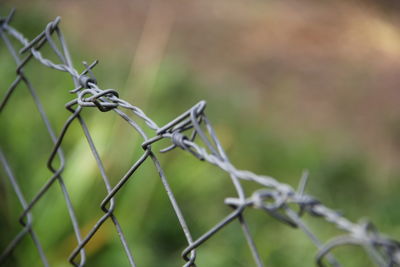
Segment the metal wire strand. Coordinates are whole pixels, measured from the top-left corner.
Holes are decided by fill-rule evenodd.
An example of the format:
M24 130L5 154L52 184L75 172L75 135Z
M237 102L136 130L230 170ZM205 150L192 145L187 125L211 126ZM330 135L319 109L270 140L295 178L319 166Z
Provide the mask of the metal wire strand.
M26 201L23 193L19 186L22 180L14 175L3 151L0 148L0 158L1 164L23 209L19 222L23 227L0 255L0 264L5 262L17 247L22 239L29 235L36 247L43 265L49 266L45 253L33 228L31 211L57 181L61 188L77 243L68 260L73 266L84 266L86 262L85 248L108 219L113 223L130 266L137 266L121 226L114 213L116 205L114 198L128 183L144 162L151 161L155 167L177 218L187 243L182 252L183 266L196 266L196 249L209 240L227 225L235 221L241 225L242 231L256 266L263 266L263 256L259 253L244 214L245 209L259 209L279 222L302 230L318 249L315 263L319 266L325 266L325 257L331 266L341 266L331 252L334 247L351 244L361 246L370 257L372 262L381 267L400 266L400 247L399 242L387 237L365 222L353 222L323 204L312 196L305 194L307 175L302 178L298 190L270 176L258 175L250 171L237 169L230 161L205 113L206 102L202 101L164 125L160 127L138 107L120 98L118 92L113 89L102 89L92 71L98 62L96 61L89 65L85 62L83 71L79 71L74 67L65 41L59 26L60 18L58 17L47 25L43 31L30 41L21 33L10 25L14 13L13 9L8 16L0 19L0 36L6 48L16 62L16 78L0 100L0 111L13 106L9 103L19 84L25 84L35 104L53 144L53 148L49 153L48 167L53 174L43 185L30 201ZM197 238L193 237L184 215L159 161L151 145L161 140L169 140L170 144L159 152L166 153L176 148L188 152L201 161L218 167L227 174L236 191L236 195L225 199L224 203L234 210L223 217L219 222ZM107 192L99 207L104 213L91 228L86 236L82 237L69 192L62 177L65 166L65 159L61 148L72 123L79 123ZM113 112L131 126L142 139L143 153L137 161L132 163L131 168L112 186L84 118L81 114L83 109L92 108L105 112ZM24 66L34 61L56 71L65 72L71 76L74 88L68 92L76 96L64 106L71 114L64 124L58 137L55 135L36 91L24 72ZM305 214L330 223L344 233L324 244L306 224L301 217ZM46 43L60 62L54 62L46 57L39 51ZM246 195L242 181L250 181L260 187L250 195ZM141 121L153 133L150 138L139 125ZM15 39L22 47L18 52L9 38ZM59 163L57 168L55 163L57 158Z

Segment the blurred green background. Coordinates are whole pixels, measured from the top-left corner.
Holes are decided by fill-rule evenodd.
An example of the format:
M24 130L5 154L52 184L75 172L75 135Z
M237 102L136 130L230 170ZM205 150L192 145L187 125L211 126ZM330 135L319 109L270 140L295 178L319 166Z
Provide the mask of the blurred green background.
M83 69L79 62L99 59L100 63L94 70L101 88L115 88L123 99L141 108L161 126L202 99L208 102L206 111L233 163L239 168L273 176L295 187L303 170L308 169L311 175L307 192L315 196L328 206L340 210L351 220L368 217L384 232L395 238L400 239L399 187L400 183L400 170L398 162L400 151L399 73L400 61L400 7L397 1L283 1L105 1L59 1L37 0L33 1L1 1L0 13L5 16L13 6L18 8L12 25L30 39L42 31L47 23L58 15L62 17L61 27L67 40L76 68ZM179 257L186 241L153 165L147 161L117 195L115 213L123 228L138 266L180 266L185 262ZM53 145L25 86L19 86L0 116L0 144L8 159L26 198L30 200L51 175L45 166ZM229 177L217 168L198 161L190 154L176 150L159 157L194 237L198 237L232 211L222 203L224 198L235 196ZM103 214L99 207L106 191L79 125L74 122L63 144L67 160L64 176L83 234L87 233L93 225ZM285 226L259 210L247 210L245 214L266 266L313 266L316 250L303 233ZM113 186L142 153L140 138L126 123L111 112L103 114L94 108L83 111ZM59 186L55 184L33 209L34 225L52 266L69 266L66 260L76 244ZM58 133L69 114L63 105L75 97L67 92L74 87L68 76L32 62L26 68L27 75L37 89L54 129ZM233 222L198 249L198 266L252 266L253 260L237 222ZM87 246L87 266L127 266L128 262L111 221L107 222ZM0 168L0 252L22 227L16 222L22 210L4 172ZM25 237L5 266L40 266L40 260L30 238ZM15 77L15 64L1 42L0 47L0 94L4 93ZM344 266L372 266L361 248L343 247L336 254ZM306 216L305 220L323 240L338 234L337 230L323 221ZM54 58L49 47L42 49L45 56Z

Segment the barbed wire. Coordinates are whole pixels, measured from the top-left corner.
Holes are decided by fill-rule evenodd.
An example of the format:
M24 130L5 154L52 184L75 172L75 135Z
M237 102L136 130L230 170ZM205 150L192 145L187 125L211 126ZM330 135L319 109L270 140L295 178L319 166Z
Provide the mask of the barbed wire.
M331 253L333 249L339 246L351 244L363 247L373 262L378 266L392 267L400 265L400 243L382 234L369 222L361 221L357 223L350 221L334 210L327 207L315 198L305 193L308 175L304 172L297 189L285 184L270 176L258 175L249 171L237 169L229 160L205 112L206 102L202 101L168 123L160 127L138 107L120 98L118 92L113 89L101 89L92 71L98 62L96 61L89 65L84 62L84 70L80 73L74 67L63 35L59 27L60 17L49 23L43 32L30 41L10 25L14 13L13 9L7 17L0 17L0 36L16 64L16 78L6 91L0 102L0 113L4 110L11 96L19 84L25 84L33 99L53 143L53 147L47 166L52 175L30 201L26 201L24 195L5 155L0 147L0 161L23 210L18 221L23 227L0 255L0 264L4 263L23 238L29 235L37 249L43 266L49 266L45 253L33 228L31 210L53 185L58 183L62 191L78 246L70 253L69 262L75 266L84 266L86 262L85 247L106 221L111 220L115 227L122 246L131 266L136 266L133 255L118 220L114 214L115 204L114 198L134 173L145 161L150 160L156 168L187 242L187 247L182 251L182 256L186 263L182 266L196 266L196 249L223 228L233 221L239 222L257 267L264 266L262 259L258 251L243 213L245 209L252 208L262 210L277 220L292 227L297 227L307 235L317 248L316 264L321 267L328 263L332 266L341 266ZM235 188L237 196L224 199L226 204L234 210L200 237L194 238L161 166L150 145L161 140L169 140L170 145L159 152L165 153L177 148L190 153L201 161L217 166L228 174ZM65 168L65 158L61 146L70 126L75 120L80 124L103 180L107 193L100 206L104 214L92 227L84 237L81 233L69 193L64 183L62 175ZM142 138L143 153L140 157L121 178L115 186L111 185L96 147L81 112L87 108L96 108L102 112L114 112L128 123ZM49 68L69 74L74 82L75 88L69 92L77 96L64 106L71 114L64 124L59 136L55 135L36 91L24 72L24 68L32 59ZM343 234L325 243L321 242L303 220L302 216L306 213L336 226ZM61 63L55 63L41 54L40 50L44 44L48 44ZM242 181L251 181L261 188L247 196L242 185ZM135 120L143 121L154 135L150 138ZM23 47L17 52L10 38L20 43Z

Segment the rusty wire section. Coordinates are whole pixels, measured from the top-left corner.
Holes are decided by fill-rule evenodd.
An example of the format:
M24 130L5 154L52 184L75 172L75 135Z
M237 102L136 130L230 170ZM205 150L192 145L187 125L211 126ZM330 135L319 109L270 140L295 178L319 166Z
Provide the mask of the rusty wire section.
M205 114L206 104L203 100L170 122L160 127L139 108L120 98L118 92L112 89L102 90L92 72L95 62L90 65L84 64L84 70L80 73L74 68L63 36L58 25L60 21L59 17L47 25L44 31L31 41L27 40L24 36L10 25L14 10L8 16L0 19L0 36L3 43L0 49L7 49L16 62L16 78L0 100L0 112L4 109L10 97L19 84L24 84L28 89L39 111L54 146L49 158L47 167L53 174L31 200L26 200L19 186L20 179L14 176L5 156L0 147L0 161L6 175L23 209L19 219L22 229L0 254L0 265L7 259L23 238L32 238L44 267L49 265L46 255L32 226L31 210L46 192L53 186L60 186L68 210L71 223L76 236L77 246L70 254L69 261L73 266L85 266L85 247L106 220L111 220L115 227L122 246L131 266L136 266L132 252L129 247L118 220L113 213L115 207L114 197L146 159L152 161L158 171L160 177L187 241L187 247L181 252L185 262L184 266L196 266L196 249L224 227L234 221L238 221L242 227L243 233L253 256L256 266L264 266L242 212L247 208L261 209L278 221L300 229L307 235L317 248L316 265L321 266L341 266L331 253L333 248L349 244L363 247L373 263L377 266L400 266L400 243L383 235L376 230L371 223L363 222L356 223L352 222L304 192L308 175L304 174L297 189L268 176L257 175L249 171L239 170L230 162L219 141L210 122ZM167 138L170 142L170 146L160 151L164 153L176 148L187 151L200 160L217 166L228 174L236 190L237 196L225 199L225 204L231 207L233 211L200 237L193 237L158 160L151 148L151 144ZM70 126L75 121L80 124L102 177L108 193L100 205L104 214L93 226L86 236L82 236L67 189L62 178L65 161L61 146ZM102 112L114 112L128 123L143 139L142 147L144 151L138 161L134 163L126 174L112 187L84 119L80 114L85 108L95 108ZM24 66L32 60L36 61L52 69L70 74L76 88L69 92L77 97L65 105L66 109L72 113L65 123L59 136L55 135L37 94L24 72ZM344 233L325 243L320 241L301 218L306 213L335 226ZM48 44L59 60L56 64L42 55L39 51L44 44ZM243 180L259 184L260 188L251 195L246 195L242 185ZM142 120L155 133L150 138L135 121ZM18 52L12 44L11 39L17 40L23 47ZM59 165L55 166L56 158Z

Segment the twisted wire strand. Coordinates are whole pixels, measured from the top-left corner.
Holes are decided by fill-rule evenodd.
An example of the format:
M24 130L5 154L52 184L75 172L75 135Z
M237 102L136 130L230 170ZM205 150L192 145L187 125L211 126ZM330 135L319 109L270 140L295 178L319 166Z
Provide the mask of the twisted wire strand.
M65 123L60 135L57 139L45 118L47 128L52 138L54 145L49 161L49 168L55 173L27 206L20 201L24 208L20 221L28 225L21 236L29 232L34 239L32 226L24 222L23 218L30 218L30 211L56 179L62 187L69 210L73 211L66 188L62 184L61 174L63 170L63 165L58 169L51 166L57 153L62 155L61 146L71 124L77 120L81 127L107 190L107 194L101 203L100 207L104 214L95 224L86 236L81 239L76 218L71 217L74 227L78 244L69 257L70 263L75 266L83 266L85 262L84 248L106 220L111 219L115 226L125 252L131 266L136 266L133 257L119 223L113 213L115 206L114 197L146 160L151 160L156 168L184 234L188 244L181 254L186 262L183 266L196 266L196 249L234 220L239 222L248 245L257 266L264 266L243 213L248 208L260 209L279 221L293 227L297 227L305 233L318 248L316 262L317 266L325 266L324 258L333 266L341 266L331 253L334 248L344 245L357 245L363 247L377 266L400 266L400 243L380 233L370 224L363 221L356 223L349 220L334 210L324 205L314 197L304 193L307 176L302 177L298 190L269 176L258 175L250 171L237 169L230 161L205 113L206 104L203 100L168 123L160 127L138 107L120 98L118 92L113 89L100 89L92 71L97 62L90 65L84 64L85 68L80 74L73 66L66 43L59 27L60 18L58 17L47 25L44 31L31 41L27 39L19 32L9 25L13 12L8 17L0 20L0 34L7 47L13 47L4 36L8 34L20 42L23 47L20 51L21 54L28 54L23 61L17 60L17 78L7 91L1 102L0 111L4 108L17 84L21 81L30 84L23 73L23 66L33 59L43 65L55 70L69 73L73 80L75 88L69 92L76 94L76 98L66 104L66 108L72 113ZM170 140L170 145L159 152L166 153L176 148L189 152L200 160L216 166L228 174L235 188L238 197L225 198L225 204L234 209L208 231L196 239L193 238L188 225L160 164L151 148L152 144L164 139ZM111 186L99 154L84 120L80 114L84 108L96 108L102 112L113 111L130 125L143 139L142 147L144 151L142 155L119 180L116 185ZM305 213L332 224L346 233L325 243L321 242L301 218ZM46 42L62 63L56 63L46 58L38 51ZM242 181L250 181L262 187L246 197ZM131 116L141 120L153 133L154 137L148 137L145 132ZM11 251L16 247L18 242L11 242L7 251ZM61 51L53 39L54 33L61 46ZM16 50L9 48L11 54L17 59ZM44 118L46 113L40 107L40 112ZM2 156L3 165L8 166ZM297 206L297 211L293 210L293 205ZM39 252L43 250L37 245ZM80 262L75 261L80 256ZM17 180L12 178L13 184ZM42 260L46 267L47 262Z

